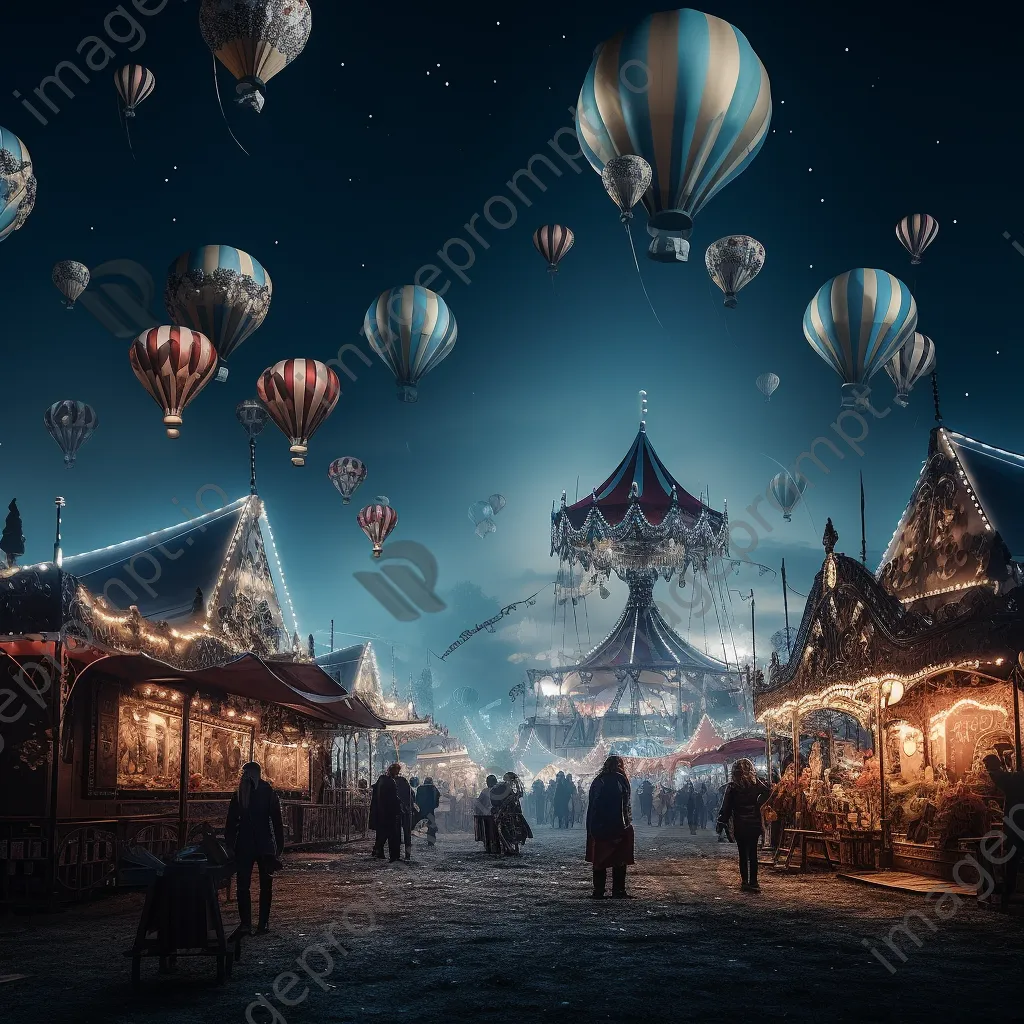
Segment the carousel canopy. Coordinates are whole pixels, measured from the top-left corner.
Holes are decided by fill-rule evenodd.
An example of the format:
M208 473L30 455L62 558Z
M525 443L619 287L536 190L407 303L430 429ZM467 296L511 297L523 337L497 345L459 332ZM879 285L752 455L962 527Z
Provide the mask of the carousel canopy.
M701 719L696 730L684 746L680 749L679 754L685 757L718 750L724 742L724 738L710 718L705 714Z
M666 621L655 604L634 604L630 601L609 635L585 658L580 668L586 671L632 667L656 670L682 670L686 672L707 672L724 675L731 671L727 665L693 647L676 634Z
M613 474L586 497L567 507L563 491L561 508L552 513L551 554L589 569L592 565L602 572L649 569L666 578L694 563L704 565L709 557L727 550L727 518L688 493L670 474L647 439L645 426L642 422L634 443Z
M721 514L709 508L686 491L667 470L648 439L643 422L631 448L614 472L587 497L563 509L562 513L576 529L582 528L588 517L596 508L607 525L616 526L623 522L634 504L638 505L649 523L656 526L663 521L675 497L680 509L695 521L704 511L720 526Z

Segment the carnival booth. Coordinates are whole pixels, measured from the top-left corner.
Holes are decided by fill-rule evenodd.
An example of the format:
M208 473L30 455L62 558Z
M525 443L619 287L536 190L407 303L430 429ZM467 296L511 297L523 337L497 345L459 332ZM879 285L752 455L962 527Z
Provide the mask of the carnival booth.
M388 723L357 690L377 673L373 650L366 644L356 662L353 686L347 688L311 661L311 644L304 648L288 628L278 595L283 592L294 625L262 501L255 494L174 528L87 554L37 566L8 569L0 578L0 712L0 902L13 903L76 897L129 879L126 863L137 850L162 857L223 826L242 763L255 759L283 799L287 845L343 839L353 831L351 801L325 796L337 788L333 754L339 736L371 736L387 729Z
M838 538L830 519L824 535L825 561L809 596L790 661L773 660L767 685L754 695L757 718L775 735L790 731L792 748L799 751L808 725L819 730L822 718L852 720L873 738L863 745L845 740L817 741L795 771L789 767L774 801L795 827L811 828L835 838L843 865L857 867L886 866L936 877L951 877L954 866L1001 817L1002 801L982 763L985 755L996 754L1007 767L1021 768L1021 729L1018 658L1024 647L1024 611L1021 606L1024 554L1024 457L987 446L940 426L932 431L927 461L877 574L835 549Z

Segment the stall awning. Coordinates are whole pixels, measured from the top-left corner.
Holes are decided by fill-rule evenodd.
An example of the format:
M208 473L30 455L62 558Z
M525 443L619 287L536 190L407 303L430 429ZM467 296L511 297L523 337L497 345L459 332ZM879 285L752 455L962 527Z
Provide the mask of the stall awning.
M181 671L144 655L113 654L90 662L82 668L76 683L93 674L108 676L128 684L160 682L170 686L193 686L226 694L283 706L330 725L383 730L386 723L379 718L356 696L349 694L316 666L293 663L267 663L252 655L244 655L222 666L196 671Z

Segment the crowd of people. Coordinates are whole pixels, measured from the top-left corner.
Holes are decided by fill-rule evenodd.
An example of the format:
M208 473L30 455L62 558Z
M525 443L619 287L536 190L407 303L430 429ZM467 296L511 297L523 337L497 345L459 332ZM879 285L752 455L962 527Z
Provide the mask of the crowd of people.
M581 781L574 781L572 774L559 771L554 779L545 784L541 779L536 779L531 787L530 800L530 814L535 823L561 828L574 828L576 823L585 820L587 801L587 794Z

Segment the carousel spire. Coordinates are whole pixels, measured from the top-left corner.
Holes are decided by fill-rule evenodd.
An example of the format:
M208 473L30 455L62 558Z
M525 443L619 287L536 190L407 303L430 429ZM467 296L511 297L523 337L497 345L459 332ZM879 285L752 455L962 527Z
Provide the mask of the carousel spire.
M641 431L645 431L645 422L648 410L647 403L647 392L644 390L640 390L638 395L640 410L640 427Z

